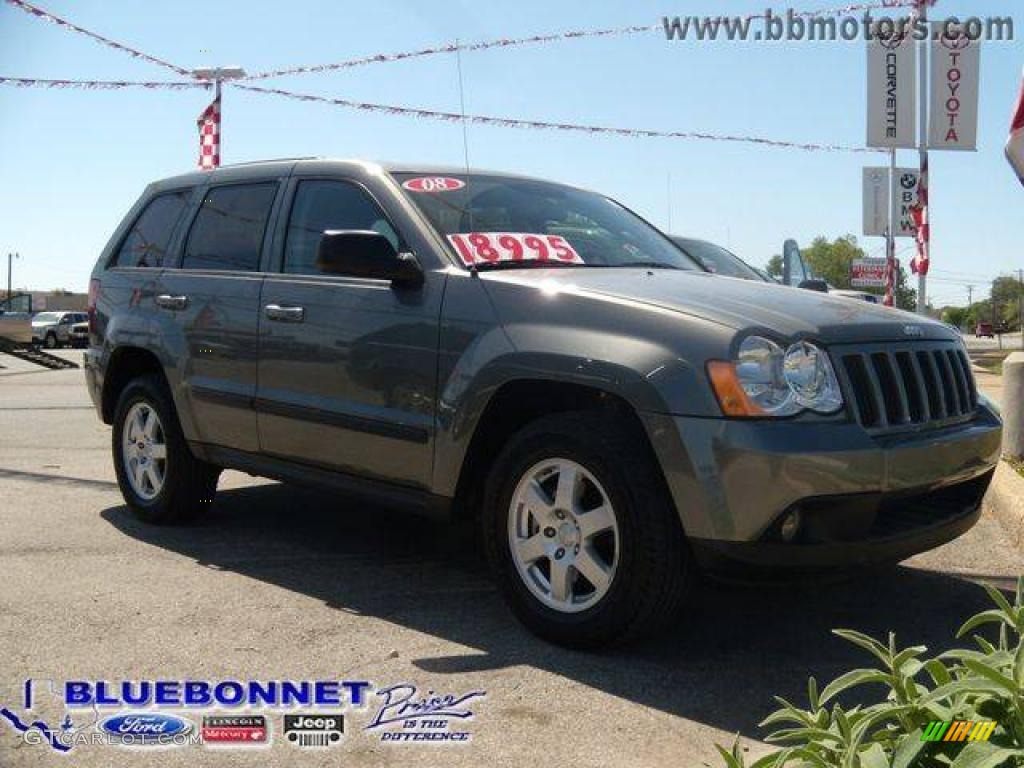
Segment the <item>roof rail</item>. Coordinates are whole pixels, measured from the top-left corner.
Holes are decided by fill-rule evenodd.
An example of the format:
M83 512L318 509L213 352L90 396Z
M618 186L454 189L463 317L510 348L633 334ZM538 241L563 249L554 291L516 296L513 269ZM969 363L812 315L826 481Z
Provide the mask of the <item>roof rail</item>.
M303 156L301 157L288 157L254 160L223 164L221 168L245 166L262 164L276 162L294 162L304 160L320 159L318 156Z

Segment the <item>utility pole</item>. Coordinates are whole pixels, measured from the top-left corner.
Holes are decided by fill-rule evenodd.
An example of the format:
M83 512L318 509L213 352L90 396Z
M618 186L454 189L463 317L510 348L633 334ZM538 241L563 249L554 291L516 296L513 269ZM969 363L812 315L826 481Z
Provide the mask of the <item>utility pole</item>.
M968 294L968 310L973 305L973 301L972 301L974 286L972 285L967 285L966 287Z
M11 298L13 294L12 291L12 264L14 259L19 259L20 255L17 253L10 253L9 251L8 256L7 294L6 297L8 309L12 306Z

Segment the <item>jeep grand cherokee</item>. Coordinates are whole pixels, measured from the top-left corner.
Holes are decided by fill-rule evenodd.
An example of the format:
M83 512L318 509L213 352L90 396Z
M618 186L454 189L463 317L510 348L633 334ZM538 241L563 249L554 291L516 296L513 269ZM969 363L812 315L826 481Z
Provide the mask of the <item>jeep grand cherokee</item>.
M901 312L786 287L711 275L650 224L605 195L513 175L315 159L247 164L163 180L149 186L110 239L91 276L86 380L102 420L112 425L113 462L126 503L146 522L167 523L188 519L208 506L224 467L423 510L478 518L497 581L515 613L532 631L561 644L590 647L636 637L673 618L698 567L814 568L902 558L950 540L974 525L999 452L1001 420L976 390L962 340L942 324Z

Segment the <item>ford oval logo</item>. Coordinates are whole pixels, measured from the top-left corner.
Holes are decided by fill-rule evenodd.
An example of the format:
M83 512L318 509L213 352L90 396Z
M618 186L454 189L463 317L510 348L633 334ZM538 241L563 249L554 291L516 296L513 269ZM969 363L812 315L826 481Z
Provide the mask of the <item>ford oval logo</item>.
M174 737L184 736L192 731L193 725L190 721L173 715L157 713L130 713L109 717L100 722L99 729L126 744L175 744Z

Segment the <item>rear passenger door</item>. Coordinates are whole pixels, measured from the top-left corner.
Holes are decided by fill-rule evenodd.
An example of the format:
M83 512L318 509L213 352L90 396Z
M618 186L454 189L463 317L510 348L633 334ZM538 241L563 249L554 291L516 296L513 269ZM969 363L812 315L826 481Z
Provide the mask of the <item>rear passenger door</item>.
M420 488L429 483L433 438L439 317L444 284L444 274L427 270L423 287L401 289L384 280L321 274L316 264L317 247L326 230L374 230L388 237L400 252L409 249L381 203L359 181L334 178L294 178L290 183L290 201L277 239L282 273L266 275L260 319L261 347L257 407L262 451L296 461Z
M177 339L177 349L167 350L179 369L180 397L189 407L198 442L251 452L258 450L257 424L252 402L256 391L259 302L263 276L261 270L265 241L270 237L269 224L282 182L280 178L239 183L214 184L205 191L184 241L179 267L163 271L155 300L164 321L175 325L175 334L162 333L161 337Z

